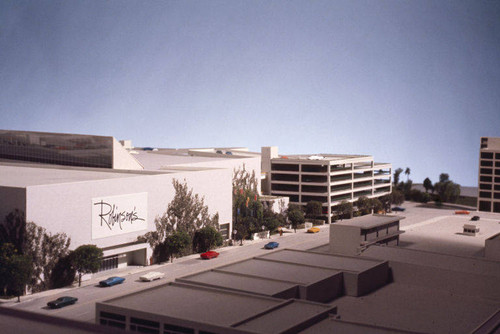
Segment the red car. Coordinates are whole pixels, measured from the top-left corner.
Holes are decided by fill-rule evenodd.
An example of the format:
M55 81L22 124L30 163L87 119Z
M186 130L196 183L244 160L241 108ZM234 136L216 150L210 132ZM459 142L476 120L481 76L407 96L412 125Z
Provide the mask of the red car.
M200 257L203 259L210 259L218 257L219 253L214 251L210 251L200 254Z

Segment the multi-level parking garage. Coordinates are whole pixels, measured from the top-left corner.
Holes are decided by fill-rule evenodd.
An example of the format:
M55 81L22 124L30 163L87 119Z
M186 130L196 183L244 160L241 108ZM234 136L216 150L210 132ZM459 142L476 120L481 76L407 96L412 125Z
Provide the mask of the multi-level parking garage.
M275 147L265 147L262 153L262 170L266 175L267 186L271 195L288 196L291 203L305 206L310 201L320 201L323 205L323 213L328 219L329 224L337 206L344 200L355 202L359 197L364 196L371 198L385 195L391 193L391 163L375 163L372 156L362 155L317 155L307 156L303 155L279 156ZM263 160L269 158L268 162Z

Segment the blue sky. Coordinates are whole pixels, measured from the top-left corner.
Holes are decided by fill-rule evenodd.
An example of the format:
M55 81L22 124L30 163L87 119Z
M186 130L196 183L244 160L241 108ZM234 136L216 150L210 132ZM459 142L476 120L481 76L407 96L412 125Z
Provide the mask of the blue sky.
M110 135L120 139L131 139L136 146L178 147L245 146L257 151L262 146L277 145L282 154L305 153L349 153L373 155L376 161L392 163L394 167L410 167L413 182L421 182L427 175L435 182L441 172L448 172L451 179L463 185L476 186L480 136L500 136L500 1L237 1L17 1L2 0L0 6L0 129L6 129Z

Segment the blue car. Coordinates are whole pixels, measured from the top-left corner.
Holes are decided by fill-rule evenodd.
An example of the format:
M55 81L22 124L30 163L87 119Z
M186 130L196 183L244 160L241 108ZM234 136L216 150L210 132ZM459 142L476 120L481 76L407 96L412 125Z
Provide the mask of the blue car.
M405 208L399 207L394 207L393 206L392 211L398 211L402 212L405 211Z
M107 279L99 282L99 285L103 287L108 287L119 284L123 283L125 280L125 278L119 277L111 277Z
M279 247L279 243L277 242L271 242L267 243L264 247L266 249L273 249Z

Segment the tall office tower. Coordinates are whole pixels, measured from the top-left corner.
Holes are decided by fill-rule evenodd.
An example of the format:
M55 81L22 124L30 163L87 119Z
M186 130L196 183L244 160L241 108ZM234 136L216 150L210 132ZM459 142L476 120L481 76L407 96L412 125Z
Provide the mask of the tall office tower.
M500 213L500 138L486 137L481 137L481 143L479 165L479 184L478 211L495 212Z

